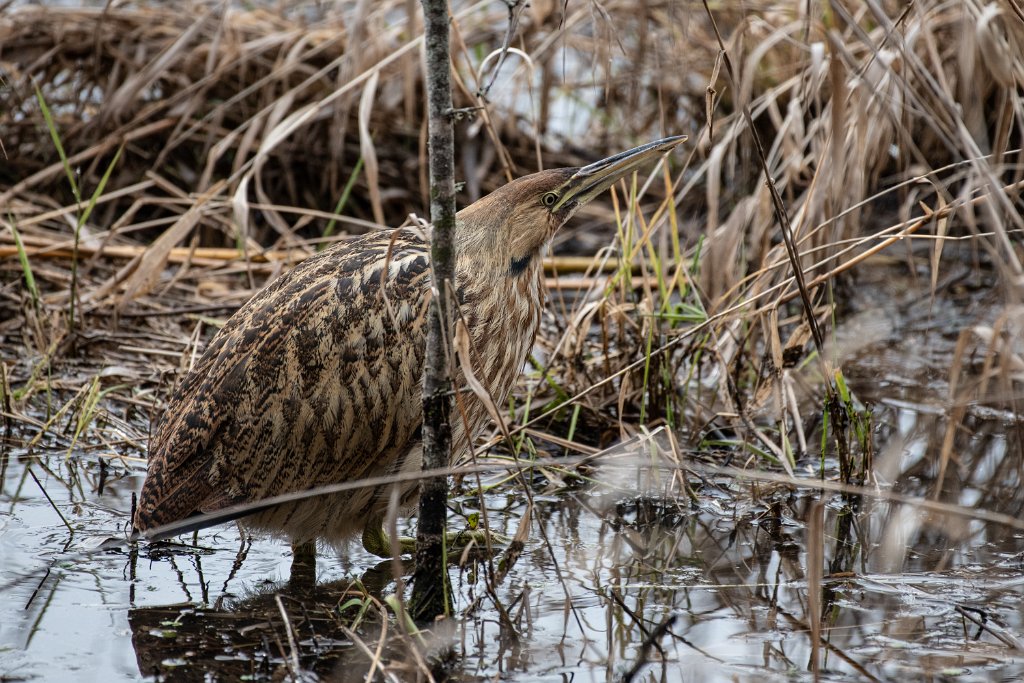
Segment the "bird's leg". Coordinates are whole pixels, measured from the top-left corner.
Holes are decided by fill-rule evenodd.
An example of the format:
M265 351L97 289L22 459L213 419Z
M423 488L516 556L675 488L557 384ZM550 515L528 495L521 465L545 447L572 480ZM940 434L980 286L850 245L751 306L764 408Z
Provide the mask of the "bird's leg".
M393 549L391 540L383 528L383 514L375 514L368 517L362 536L362 543L365 550L379 557L387 559L393 557ZM459 550L474 542L481 548L486 548L488 537L492 545L505 545L509 540L496 533L490 533L483 529L475 529L459 531L448 531L446 535L446 545L449 550ZM415 538L399 536L397 540L397 546L400 554L414 554L416 546Z
M373 514L367 519L362 536L362 544L365 550L376 556L387 559L393 557L393 549L391 540L384 529L384 514ZM415 538L399 536L397 540L398 549L400 554L411 554L415 552Z
M289 585L294 588L310 588L316 584L316 544L314 540L301 543L292 543L293 558L290 572Z

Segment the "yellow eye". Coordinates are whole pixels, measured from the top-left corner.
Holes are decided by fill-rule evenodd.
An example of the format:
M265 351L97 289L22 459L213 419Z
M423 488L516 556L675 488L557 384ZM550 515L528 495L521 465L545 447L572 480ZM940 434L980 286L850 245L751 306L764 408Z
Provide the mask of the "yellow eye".
M554 192L548 192L541 197L542 204L546 207L551 207L555 205L558 200L558 195Z

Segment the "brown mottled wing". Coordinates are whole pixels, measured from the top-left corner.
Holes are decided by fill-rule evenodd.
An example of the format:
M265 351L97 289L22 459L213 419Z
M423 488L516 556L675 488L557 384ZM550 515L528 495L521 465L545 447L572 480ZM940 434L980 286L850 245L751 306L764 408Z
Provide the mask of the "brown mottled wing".
M404 457L421 422L421 384L429 278L427 251L421 237L405 231L393 239L391 234L374 234L331 248L309 259L259 293L225 324L170 401L153 441L147 475L134 521L140 532L231 504L383 473Z

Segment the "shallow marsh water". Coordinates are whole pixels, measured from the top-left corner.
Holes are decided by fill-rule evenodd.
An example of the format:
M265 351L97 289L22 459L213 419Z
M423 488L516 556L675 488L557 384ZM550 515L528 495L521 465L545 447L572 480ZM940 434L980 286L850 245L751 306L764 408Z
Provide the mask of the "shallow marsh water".
M1024 530L877 499L748 481L694 466L686 478L695 498L664 496L673 475L627 459L590 473L591 483L559 487L541 473L534 480L535 519L525 552L490 597L481 563L451 570L457 611L466 612L440 639L453 647L446 669L457 680L620 681L652 642L637 680L700 681L813 680L808 595L808 537L823 530L821 678L825 680L1008 681L1024 679ZM362 645L374 650L380 633L395 634L399 626L372 605L351 632L358 611L356 578L377 601L395 590L391 567L352 545L339 551L321 549L315 593L287 587L292 555L286 543L261 538L245 544L233 525L208 530L182 544L133 546L124 540L127 509L142 480L142 463L106 457L103 473L98 462L110 449L37 448L27 455L16 432L5 441L0 496L0 677L4 680L288 680L289 670L313 671L323 680L363 680L371 666ZM863 282L857 306L834 336L857 396L874 407L878 489L1021 517L1022 444L1013 410L968 404L956 437L956 460L940 474L937 455L946 429L949 364L960 331L1000 315L984 295L970 289L934 302L921 314L912 282L892 282L891 274ZM526 498L514 487L499 487L486 498L492 526L511 536L526 508ZM382 650L390 681L413 676L417 665L401 637ZM819 465L811 455L797 464L806 472Z

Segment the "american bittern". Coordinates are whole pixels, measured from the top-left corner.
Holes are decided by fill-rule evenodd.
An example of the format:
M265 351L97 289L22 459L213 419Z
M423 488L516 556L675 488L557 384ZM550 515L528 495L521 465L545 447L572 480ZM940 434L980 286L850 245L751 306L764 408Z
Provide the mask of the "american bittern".
M431 280L429 245L419 230L370 234L329 248L272 282L229 319L172 396L152 444L147 474L134 519L134 527L146 536L161 537L160 528L196 514L324 485L420 470L421 386ZM474 373L500 406L520 371L538 330L544 296L540 253L553 235L579 208L638 167L681 143L684 135L653 142L584 167L547 170L511 182L459 212L456 227L456 290L475 356ZM366 549L385 556L391 551L380 530L391 489L369 489L324 495L261 510L244 519L246 526L287 536L296 544L321 538L336 542L363 528ZM470 398L464 420L453 417L453 452L467 448L488 416L483 403ZM416 500L417 484L404 483L399 498L404 506Z

